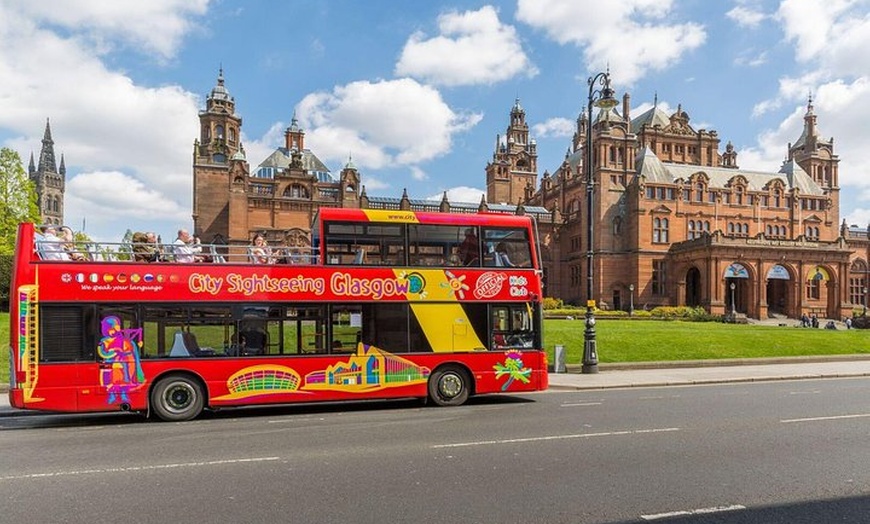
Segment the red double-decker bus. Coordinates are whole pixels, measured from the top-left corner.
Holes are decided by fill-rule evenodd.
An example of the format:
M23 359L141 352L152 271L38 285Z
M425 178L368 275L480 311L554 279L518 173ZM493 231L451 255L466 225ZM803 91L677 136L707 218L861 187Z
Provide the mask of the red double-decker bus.
M412 397L427 398L437 405L461 405L470 395L535 391L547 389L547 360L542 345L540 265L534 223L530 217L486 213L457 214L323 208L315 222L314 250L263 246L224 248L206 246L193 258L184 245L147 246L156 256L140 257L139 246L75 245L79 256L58 257L54 237L44 238L33 224L20 225L10 299L10 404L16 408L68 412L134 411L172 421L193 419L204 410L236 406Z

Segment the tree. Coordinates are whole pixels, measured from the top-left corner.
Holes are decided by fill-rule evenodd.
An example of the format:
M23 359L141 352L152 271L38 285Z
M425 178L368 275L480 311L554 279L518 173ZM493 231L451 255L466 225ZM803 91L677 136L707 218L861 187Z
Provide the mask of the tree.
M37 203L37 194L34 186L27 176L20 157L16 151L5 147L0 150L0 254L11 255L14 251L18 225L21 222L39 222L40 214Z

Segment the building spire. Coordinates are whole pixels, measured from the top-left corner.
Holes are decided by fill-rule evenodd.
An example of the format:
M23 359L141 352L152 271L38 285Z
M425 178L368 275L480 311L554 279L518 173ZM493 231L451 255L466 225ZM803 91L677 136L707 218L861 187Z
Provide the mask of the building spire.
M47 118L40 156L38 168L39 172L57 173L57 165L54 152L54 143L51 136L50 122L48 118Z

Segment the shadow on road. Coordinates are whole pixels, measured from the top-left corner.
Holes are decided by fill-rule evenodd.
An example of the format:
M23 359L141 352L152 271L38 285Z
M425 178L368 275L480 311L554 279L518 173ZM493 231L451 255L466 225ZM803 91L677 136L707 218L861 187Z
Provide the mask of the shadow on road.
M271 405L263 406L223 408L213 411L205 411L197 420L212 420L321 414L342 412L347 413L416 409L449 410L458 408L440 408L426 404L420 399L399 399L397 400L357 400L353 401ZM124 425L153 422L142 414L134 413L100 413L72 414L32 411L15 411L0 419L0 430L84 427L111 425ZM460 409L481 406L503 405L534 402L533 398L518 396L494 395L471 397Z
M852 497L741 509L714 513L700 513L659 518L639 519L631 523L684 524L801 524L853 523L858 524L870 523L870 495Z

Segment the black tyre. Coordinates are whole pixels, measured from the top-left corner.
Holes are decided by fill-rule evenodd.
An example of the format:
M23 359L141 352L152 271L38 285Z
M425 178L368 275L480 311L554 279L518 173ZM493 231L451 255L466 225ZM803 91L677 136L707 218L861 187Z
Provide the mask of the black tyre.
M448 366L437 369L430 377L428 383L428 389L429 397L437 406L457 406L463 404L469 397L470 380L467 373L463 369L452 366Z
M198 381L189 377L178 375L174 375L160 379L154 387L151 393L151 407L153 411L162 421L184 421L194 419L202 412L205 402L203 389Z

